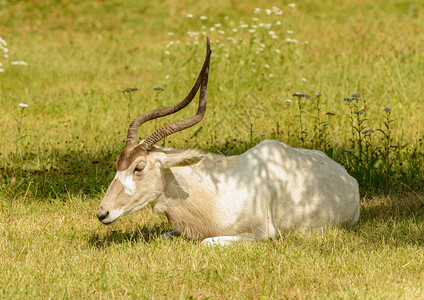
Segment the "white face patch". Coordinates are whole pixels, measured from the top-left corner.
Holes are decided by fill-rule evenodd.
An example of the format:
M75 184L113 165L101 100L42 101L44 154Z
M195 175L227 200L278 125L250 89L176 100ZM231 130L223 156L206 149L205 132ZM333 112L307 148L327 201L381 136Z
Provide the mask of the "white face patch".
M136 185L133 179L133 174L128 174L128 172L126 171L118 171L115 177L115 179L119 180L123 185L126 193L127 194L131 196L135 194L136 189Z

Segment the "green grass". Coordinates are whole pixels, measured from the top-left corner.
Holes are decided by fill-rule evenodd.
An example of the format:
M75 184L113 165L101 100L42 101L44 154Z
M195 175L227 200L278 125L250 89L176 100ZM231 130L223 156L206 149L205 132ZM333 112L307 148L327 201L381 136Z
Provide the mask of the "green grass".
M294 9L280 2L283 15L265 12L275 4L271 1L226 2L164 1L37 1L0 1L0 33L8 44L9 58L0 57L4 72L0 73L0 232L0 297L5 298L113 298L190 298L261 298L420 298L424 296L423 206L424 174L422 101L424 70L421 47L424 42L424 3L406 0L306 1L297 2ZM208 109L200 130L193 136L200 125L165 139L168 146L187 148L194 147L227 155L239 154L264 139L275 138L292 145L320 149L345 166L361 183L362 213L359 224L353 228L331 229L320 234L285 233L278 239L268 242L209 248L181 239L171 244L158 241L156 236L170 229L165 220L147 210L125 218L113 228L105 227L94 217L97 206L115 171L114 162L123 147L128 123L127 99L120 93L127 88L138 87L130 106L131 117L150 109L174 103L186 95L194 81L203 59L205 43L203 33L210 35L213 49L208 94ZM321 93L318 112L315 96L302 100L302 134L300 127L298 100L291 96L294 92ZM364 112L360 124L343 99L355 93L361 94L356 109ZM192 105L184 111L159 121L159 125L193 114L197 107ZM19 103L28 103L18 134ZM155 121L140 129L140 137L153 131ZM29 66L13 66L11 61L27 61ZM152 88L159 86L165 89L157 98ZM385 107L391 108L390 122L387 126ZM366 129L376 130L371 135L357 134Z

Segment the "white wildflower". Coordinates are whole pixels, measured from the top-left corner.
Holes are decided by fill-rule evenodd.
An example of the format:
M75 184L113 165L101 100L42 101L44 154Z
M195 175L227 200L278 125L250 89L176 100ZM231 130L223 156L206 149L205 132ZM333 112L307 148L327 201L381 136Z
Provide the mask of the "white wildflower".
M276 20L276 25L278 25L278 26L282 24L282 22L278 20L277 22Z
M0 73L3 73L5 70L2 68L0 68Z
M301 80L305 82L309 81L306 79L308 78L303 77L302 78Z
M235 28L233 28L232 31L236 33L237 32L239 31Z
M251 21L257 22L259 19L255 17L251 19L253 20Z
M265 9L266 14L269 15L270 15L272 11L269 9Z
M309 44L309 41L304 41L305 44Z
M271 78L275 77L274 76L274 74L270 73L268 76Z
M205 16L200 16L200 20L206 20L209 19Z
M193 18L193 14L187 14L186 17L189 18Z
M22 108L26 108L29 106L27 104L21 103L17 106L19 107Z
M241 23L240 28L248 28L248 24L242 24Z
M287 30L287 32L286 30L287 34L293 34L295 32L291 30Z
M295 3L292 3L288 4L288 7L294 8L296 5Z
M218 27L216 28L223 26L219 23L215 24L214 23L214 27Z
M280 52L280 50L279 49L275 49L275 51L278 55Z
M272 25L268 23L269 24L265 24L264 26L266 29L270 29Z
M286 42L291 43L295 43L299 42L295 39L292 39L288 37L287 39L286 37Z
M267 34L271 35L275 35L275 32L271 30L267 32L269 33Z
M260 13L261 9L259 8L255 8L254 11L255 15L256 14Z
M166 55L170 55L171 53L168 51L164 51L165 56Z
M169 37L170 36L174 36L174 33L172 32L168 32Z
M226 33L222 30L218 30L217 32L220 34L224 35Z
M291 99L288 99L284 100L284 103L290 103L293 101Z
M250 28L249 33L254 33L255 31L255 29L251 29Z
M271 67L267 64L265 64L264 66L265 68L269 68Z
M283 13L283 12L280 8L276 7L272 7L272 12L277 15L282 15Z

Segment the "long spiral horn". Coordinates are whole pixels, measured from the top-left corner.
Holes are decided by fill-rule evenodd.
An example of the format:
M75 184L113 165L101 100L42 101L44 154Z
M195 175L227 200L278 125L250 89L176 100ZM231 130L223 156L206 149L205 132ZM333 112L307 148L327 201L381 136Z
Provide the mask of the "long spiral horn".
M143 150L149 151L153 145L163 138L172 134L190 127L201 121L206 111L207 97L207 89L209 69L211 51L210 47L209 36L207 39L207 45L206 58L203 67L204 72L200 75L201 77L201 85L199 99L199 104L197 112L195 115L187 119L172 123L159 128L152 134L146 139L143 142L140 146Z
M145 122L177 112L187 106L192 100L196 94L199 88L203 83L206 74L206 86L207 84L207 73L209 69L210 58L211 52L210 48L209 37L207 37L207 46L206 57L204 63L195 83L193 87L187 96L180 102L174 105L167 107L153 110L142 114L137 117L131 124L128 129L127 134L126 145L132 145L138 144L137 136L138 128ZM154 135L160 128L154 132L149 138ZM152 145L158 141L155 141ZM151 141L152 139L148 140Z

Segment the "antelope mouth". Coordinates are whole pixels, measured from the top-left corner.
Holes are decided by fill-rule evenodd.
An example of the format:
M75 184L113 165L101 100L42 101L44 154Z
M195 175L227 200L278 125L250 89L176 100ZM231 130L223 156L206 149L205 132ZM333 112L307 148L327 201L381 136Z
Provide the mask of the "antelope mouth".
M99 209L97 213L97 216L100 222L101 222L105 225L112 225L118 221L123 214L122 211L112 211L104 212L103 210Z

